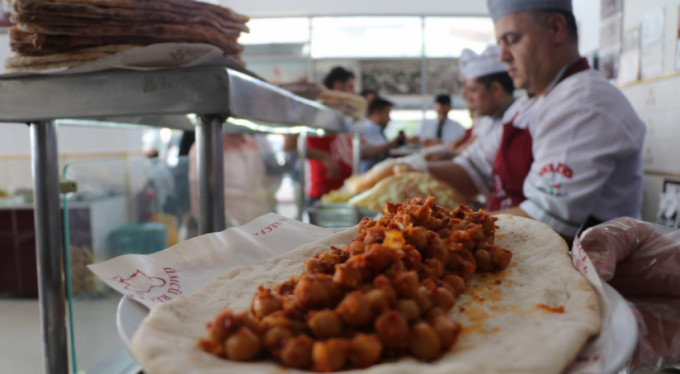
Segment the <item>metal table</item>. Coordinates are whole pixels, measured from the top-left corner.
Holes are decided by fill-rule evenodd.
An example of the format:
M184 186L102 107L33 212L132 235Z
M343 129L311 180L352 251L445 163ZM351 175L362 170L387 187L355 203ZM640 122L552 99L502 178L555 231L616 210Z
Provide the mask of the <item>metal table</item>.
M59 230L60 214L56 119L90 120L92 125L107 122L121 122L188 130L196 129L199 194L199 232L205 233L223 230L225 226L223 191L223 148L221 128L225 118L232 117L265 122L281 126L302 125L333 132L347 132L346 117L338 112L240 72L222 67L213 66L149 71L115 70L77 74L14 76L0 76L0 122L27 123L30 128L35 210L36 245L38 268L38 282L46 373L67 373L69 369L65 304L65 277ZM186 114L195 114L198 118L195 127Z

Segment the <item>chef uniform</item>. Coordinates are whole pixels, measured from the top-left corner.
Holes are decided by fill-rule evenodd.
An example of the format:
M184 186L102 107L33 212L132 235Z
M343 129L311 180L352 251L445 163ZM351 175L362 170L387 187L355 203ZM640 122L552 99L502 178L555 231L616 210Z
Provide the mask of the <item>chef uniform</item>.
M471 134L476 137L472 144L458 157L453 160L465 169L480 193L479 199L485 199L489 196L494 183L492 166L498 149L503 131L503 123L516 114L517 110L516 101L512 101L493 116L484 116L476 118ZM500 48L496 45L491 45L482 54L478 54L468 48L462 51L459 67L462 75L467 79L476 79L498 73L507 72L507 66L499 60Z
M573 237L583 223L609 220L621 216L639 217L642 194L642 168L641 155L646 127L625 97L598 72L591 69L585 59L580 58L565 66L544 94L539 97L523 99L518 105L516 114L506 113L501 143L492 167L494 172L494 187L486 209L495 210L518 206L531 217L551 226L564 236ZM489 7L494 20L514 12L533 9L560 9L571 11L571 1L517 0L489 0Z

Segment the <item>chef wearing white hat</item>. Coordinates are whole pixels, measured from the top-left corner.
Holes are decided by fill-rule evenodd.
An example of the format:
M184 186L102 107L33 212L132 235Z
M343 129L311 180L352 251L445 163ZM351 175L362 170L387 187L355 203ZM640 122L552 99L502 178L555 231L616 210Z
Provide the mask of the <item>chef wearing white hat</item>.
M500 59L508 65L509 74L517 86L533 95L513 120L505 124L502 142L494 163L495 186L488 207L495 210L509 208L513 212L545 222L567 237L572 238L581 225L623 216L639 217L642 194L642 147L646 128L626 98L599 73L591 69L585 59L579 56L576 25L570 0L488 0L488 6L495 24L496 36L501 48Z
M500 48L496 45L490 45L480 55L470 50L464 50L462 55L466 56L465 63L460 65L461 73L465 78L464 83L466 94L466 99L475 109L477 116L472 129L472 138L474 139L461 155L453 160L468 171L481 195L487 197L493 187L492 166L499 146L503 128L502 119L506 112L512 112L514 85L507 72L507 66L499 60Z
M501 143L492 165L494 186L487 204L487 210L526 216L549 224L567 239L571 239L581 226L624 216L639 217L642 194L642 164L641 157L645 126L625 97L598 72L590 69L587 60L579 56L577 31L570 0L488 0L489 10L494 20L496 36L500 46L500 60L507 65L509 74L517 88L525 89L530 96L518 100L513 106L517 113L506 113ZM471 198L479 192L472 176L463 168L450 161L448 166L440 165L427 166L430 171L456 187L463 194Z

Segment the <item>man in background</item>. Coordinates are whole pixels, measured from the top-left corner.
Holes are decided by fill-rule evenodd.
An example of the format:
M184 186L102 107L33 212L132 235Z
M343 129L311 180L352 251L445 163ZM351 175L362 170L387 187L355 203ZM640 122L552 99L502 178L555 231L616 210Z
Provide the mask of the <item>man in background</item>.
M352 175L352 141L350 135L330 135L319 137L307 137L307 155L309 170L307 174L308 198L308 205L311 205L320 199L325 193L342 187L345 180ZM333 68L323 80L323 84L327 89L351 93L355 93L354 83L356 78L352 72L339 66Z
M445 143L446 144L454 142L465 135L465 128L459 123L447 117L451 109L451 99L449 95L436 95L433 108L436 113L437 118L423 121L419 127L417 135L420 141L423 145L428 146Z
M394 104L387 100L380 97L376 97L371 102L368 107L367 117L362 135L361 156L361 173L365 172L381 161L387 158L389 150L397 147L403 143L406 137L402 134L390 142L387 140L384 134L385 129L389 123L390 119L390 112Z

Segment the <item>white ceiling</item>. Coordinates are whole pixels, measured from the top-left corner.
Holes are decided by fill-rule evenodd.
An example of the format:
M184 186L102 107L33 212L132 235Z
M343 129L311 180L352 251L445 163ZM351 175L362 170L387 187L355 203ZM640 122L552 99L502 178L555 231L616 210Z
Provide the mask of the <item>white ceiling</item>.
M485 0L479 0L458 1L452 0L395 0L391 1L381 0L346 0L342 1L314 0L205 0L212 2L217 2L238 12L253 17L306 16L353 15L447 15L480 16L488 15Z

